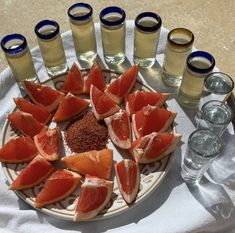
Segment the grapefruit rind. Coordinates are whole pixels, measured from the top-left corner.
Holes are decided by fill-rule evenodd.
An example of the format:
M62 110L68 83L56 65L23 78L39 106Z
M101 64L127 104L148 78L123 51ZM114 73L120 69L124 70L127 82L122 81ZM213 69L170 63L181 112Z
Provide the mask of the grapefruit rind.
M163 150L161 154L157 155L156 157L150 158L148 157L148 153L153 153L152 148L152 146L151 148L154 138L158 137L158 133L154 132L150 134L138 139L132 143L132 148L130 151L133 157L137 163L144 164L152 163L162 159L163 158L173 152L176 148L181 139L182 135L177 133L173 134L173 139L169 146ZM143 143L146 148L144 148L140 145Z
M34 206L35 208L39 208L43 206L57 202L62 200L68 196L72 193L73 193L80 183L81 177L80 175L74 172L64 169L59 169L52 173L50 177L47 179L45 184L42 190L41 191L37 196L35 200ZM47 189L51 189L49 188L54 187L53 183L53 179L57 181L56 183L58 186L58 182L59 180L61 182L59 185L63 186L64 182L66 182L66 179L69 179L74 181L74 183L63 195L56 197L55 197L52 199L47 199L41 200L39 199L43 199L43 195L46 196L47 192L46 188ZM69 177L64 178L63 176L68 174L72 176L68 178ZM59 189L61 187L59 186L55 187ZM56 191L55 189L51 191L53 192Z
M74 218L73 219L74 221L78 221L90 219L96 216L101 210L105 208L106 204L107 205L111 198L113 190L113 181L109 181L95 177L90 176L86 176L85 182L83 183L81 187L82 187L80 195L80 197L85 195L82 194L83 191L84 193L87 188L89 193L89 189L97 190L99 190L95 188L103 187L107 188L107 194L102 204L95 209L85 212L79 210L79 206L81 201L80 198L78 199L77 206L75 212ZM90 205L88 204L90 203L94 204L94 200L92 201L86 200L86 205ZM94 195L94 198L99 195L98 194L97 192L97 195ZM83 202L85 201L83 200L82 200Z
M130 204L135 200L139 190L140 182L140 173L138 164L133 161L134 160L125 159L119 162L120 163L115 164L115 172L117 180L119 190L127 204ZM127 174L128 173L128 169L130 165L135 165L137 170L136 177L135 187L132 191L131 193L126 193L123 189L123 184L122 184L118 174L118 165L121 164L122 162L127 170ZM127 177L127 179L130 178L131 180L131 177Z
M123 110L120 110L120 111L104 119L105 122L108 129L109 136L113 143L120 148L125 149L130 149L131 147L131 127L129 117L128 115L127 118L128 119L127 124L122 120L122 116L127 113ZM126 140L120 139L111 124L112 120L119 120L121 125L122 123L124 124L119 126L122 127L124 127L128 129L130 133L129 134L127 139Z

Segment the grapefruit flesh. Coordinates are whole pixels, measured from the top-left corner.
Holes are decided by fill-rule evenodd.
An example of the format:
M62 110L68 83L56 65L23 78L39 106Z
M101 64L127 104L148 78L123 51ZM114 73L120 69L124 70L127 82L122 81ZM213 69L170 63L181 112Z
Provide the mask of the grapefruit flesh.
M137 77L139 68L138 65L134 65L130 68L124 73L114 81L106 88L105 93L107 95L116 103L119 105L120 105L123 100L131 91L135 84Z
M61 142L60 138L61 138L59 126L55 128L51 129L45 129L43 130L38 134L34 136L34 142L37 149L40 154L46 159L50 161L54 161L59 159L60 153L60 146Z
M101 91L93 85L92 84L90 92L90 96L92 108L92 110L97 120L101 120L109 116L114 114L115 112L119 111L120 107L113 102L112 99L111 99Z
M3 146L0 150L0 162L11 163L20 163L29 161L33 159L37 154L37 150L31 138L27 137L17 137L12 139Z
M132 115L133 129L135 134L137 138L147 135L153 132L163 132L167 130L173 121L176 115L177 114L170 111L169 111L164 108L160 108L155 106L151 106L149 105L145 107L144 107L139 111Z
M57 107L62 99L63 99L64 95L63 93L49 87L45 85L43 85L36 83L28 81L24 81L24 88L26 92L32 101L36 104L43 106L50 112L54 111Z
M67 93L71 92L73 94L79 94L83 93L83 89L84 83L81 71L80 70L76 64L74 63L71 68L67 75L63 85L62 90L63 92Z
M10 189L15 190L19 190L33 187L35 186L45 179L54 169L54 168L51 163L46 160L42 156L38 155L24 168L10 186Z
M43 124L37 121L30 113L18 112L11 112L7 117L10 122L21 132L25 135L30 137L34 137L37 134L44 128L46 128L47 127Z
M89 176L87 174L85 181L82 185L81 193L80 194L76 208L75 212L74 221L84 220L86 219L90 219L96 216L108 203L110 201L113 189L113 182L98 178L99 177Z
M110 149L104 149L99 151L93 150L88 152L73 154L73 155L62 158L62 162L66 165L67 168L73 171L77 172L82 175L86 175L87 174L95 176L106 179L111 179L111 176L113 164L113 151Z
M141 163L149 163L154 162L161 159L165 156L173 152L180 141L181 139L181 135L179 134L165 133L158 133L154 132L150 134L145 136L138 139L132 143L132 154L136 162Z
M41 123L46 124L49 122L52 116L48 110L44 107L39 105L34 104L28 101L23 98L17 97L19 98L14 98L14 101L16 105L19 109L20 111L32 114L32 115L35 119Z
M103 72L98 62L96 61L92 66L89 72L86 81L85 79L84 88L84 93L90 93L91 84L92 85L93 85L97 88L102 91L104 90L106 85L105 86L105 81Z
M132 160L126 159L124 159L115 165L115 171L117 179L118 186L121 193L124 199L128 204L132 203L135 199L137 195L139 189L140 181L140 174L138 165Z
M126 111L127 111L129 115L133 114L138 111L139 111L144 107L148 105L161 107L165 102L168 99L169 95L168 93L162 93L152 92L140 91L138 90L133 93L129 94L126 99Z
M64 169L60 169L56 171L47 179L47 180L43 188L39 194L37 196L35 200L34 207L37 208L53 203L54 203L63 199L70 195L76 189L80 183L81 177L80 175L71 171Z
M108 128L109 135L114 144L123 149L127 149L131 148L131 130L129 117L126 111L122 110L120 110L120 111L109 117L104 119L106 124Z
M53 118L53 121L58 122L66 121L78 114L88 107L89 103L88 101L81 98L77 97L70 93L69 92L61 102Z

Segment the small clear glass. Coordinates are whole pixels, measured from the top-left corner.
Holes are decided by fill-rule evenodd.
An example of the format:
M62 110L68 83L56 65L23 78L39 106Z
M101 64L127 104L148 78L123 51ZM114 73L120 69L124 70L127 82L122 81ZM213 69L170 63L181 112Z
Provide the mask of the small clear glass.
M42 57L47 71L49 75L53 76L58 75L64 73L67 69L67 64L65 54L61 37L59 24L55 21L51 20L44 20L42 21L41 21L36 25L34 30L37 37L38 42Z
M25 80L31 81L35 81L37 80L37 76L35 68L32 60L32 56L27 44L27 40L26 39L23 35L19 34L10 34L6 36L1 40L1 47L5 54L6 59L12 71L14 77L20 88L22 88L22 86L21 82Z
M187 148L184 157L182 165L181 175L184 180L189 183L198 183L205 172L209 167L216 157L221 153L222 147L222 143L218 135L208 129L200 129L195 131L189 136Z
M156 60L156 56L159 39L161 29L162 21L160 16L155 13L151 12L143 12L137 16L135 20L134 39L134 64L138 64L142 67L150 67L154 64Z
M69 8L67 12L70 20L70 25L72 33L74 45L76 52L77 58L84 61L91 63L96 59L97 53L96 41L94 25L93 18L93 10L91 6L89 4L85 3L76 3Z
M114 6L109 6L111 7L104 8L100 13L101 30L102 42L104 57L105 61L109 64L116 65L121 64L125 59L125 44L126 28L125 21L126 15L124 10L118 7Z
M212 100L207 102L202 106L200 113L196 114L198 115L198 128L208 128L220 136L221 136L231 121L233 116L232 111L228 105L224 102L216 100Z
M189 30L185 28L175 28L168 33L167 41L164 58L163 67L162 79L166 86L173 87L179 86L181 82L184 69L186 65L186 60L189 54L191 53L194 40L194 36L192 32Z
M205 77L212 71L215 65L215 61L214 57L210 54L204 51L197 51L192 53L191 53L187 58L182 80L177 98L180 104L181 105L186 108L196 108L199 102L203 88L204 84Z

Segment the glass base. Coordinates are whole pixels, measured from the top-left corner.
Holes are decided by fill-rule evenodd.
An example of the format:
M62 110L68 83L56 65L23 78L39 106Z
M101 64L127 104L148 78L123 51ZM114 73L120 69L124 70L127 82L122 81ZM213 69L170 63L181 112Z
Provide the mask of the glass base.
M193 184L199 183L200 180L203 175L204 174L200 173L198 174L199 171L197 171L189 169L183 164L181 172L181 176L185 182Z
M135 64L139 64L140 67L144 68L148 68L153 66L156 60L154 56L154 58L142 58L134 57L134 62Z
M171 87L176 87L180 86L182 80L182 76L180 75L174 75L169 73L164 69L163 68L162 79L163 82L166 86Z
M120 53L116 55L104 55L104 60L105 58L106 63L113 65L118 65L122 63L122 61L123 63L125 59L125 55L122 53Z
M97 56L97 52L93 51L89 51L79 54L77 54L78 61L79 60L81 60L89 63L93 63L95 60Z
M67 65L67 63L57 66L53 67L46 67L47 73L51 76L56 76L62 74L66 72L68 68Z
M197 108L198 106L198 104L200 99L196 98L194 98L190 96L185 95L179 91L177 98L178 101L181 106L186 108L193 109Z
M38 83L39 81L39 80L37 76L34 76L34 77L22 80L22 81L17 81L17 84L20 90L23 91L24 91L24 88L23 81L27 81Z

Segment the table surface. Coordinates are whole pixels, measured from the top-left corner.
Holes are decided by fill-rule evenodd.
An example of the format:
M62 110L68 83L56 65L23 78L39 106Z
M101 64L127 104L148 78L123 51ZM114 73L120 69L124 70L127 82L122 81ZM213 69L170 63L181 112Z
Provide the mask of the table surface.
M104 0L94 1L85 1L92 5L94 10L94 21L98 23L98 16L101 9L109 5L116 5L122 7L127 12L127 19L134 19L140 12L147 11L153 11L158 13L162 19L164 27L171 29L178 27L185 27L191 30L195 36L195 48L207 51L215 56L217 68L235 78L235 68L234 64L235 56L235 41L234 37L235 9L235 0L229 0L199 0L198 1L192 0L157 0L149 1L145 0L139 1L132 0L124 1L113 0L108 2ZM71 0L61 0L57 2L50 0L39 0L35 1L27 0L22 1L12 0L0 0L0 6L1 12L0 19L1 23L0 38L9 33L20 33L26 36L30 48L34 48L37 44L36 38L33 30L36 23L43 19L48 18L58 21L61 27L61 33L70 29L66 10L75 2ZM6 68L7 64L2 50L0 53L0 71Z

